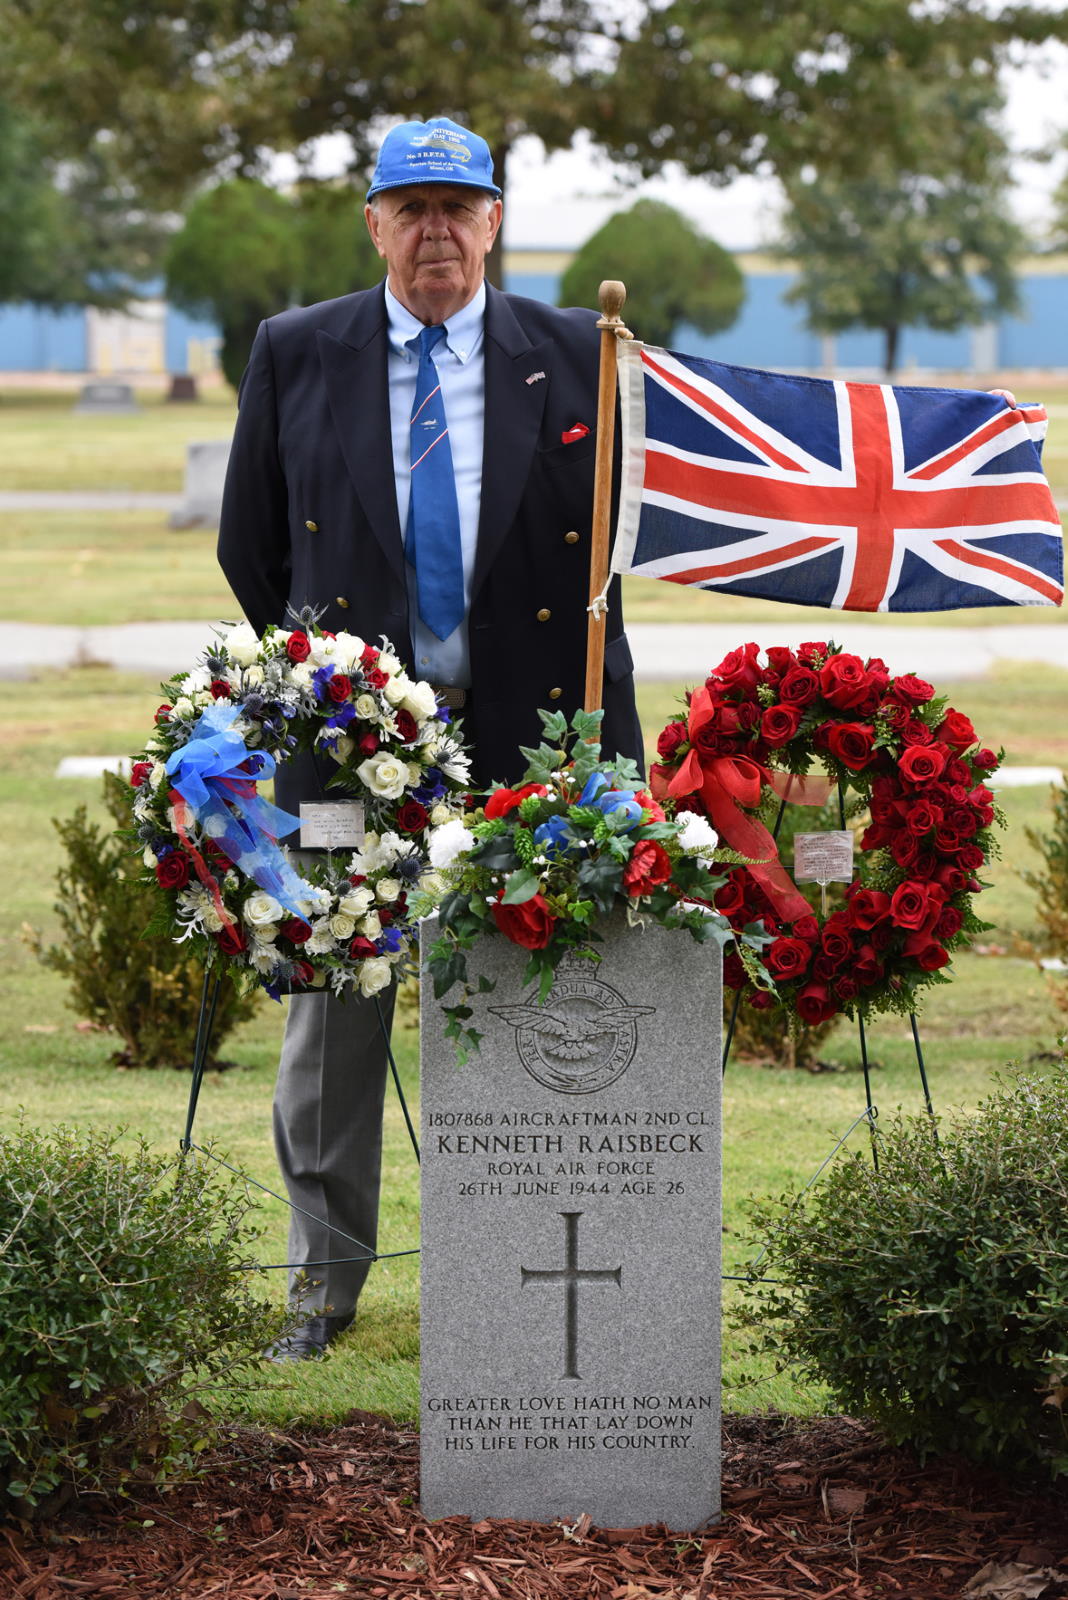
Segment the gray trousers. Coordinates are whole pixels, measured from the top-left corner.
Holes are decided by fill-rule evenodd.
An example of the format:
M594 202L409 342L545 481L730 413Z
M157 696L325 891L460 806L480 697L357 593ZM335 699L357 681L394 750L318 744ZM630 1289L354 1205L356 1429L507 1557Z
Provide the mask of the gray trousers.
M373 1252L376 1246L381 1169L382 1119L388 1056L375 1001L356 996L342 1002L327 993L306 993L290 998L274 1101L274 1131L277 1156L289 1197L303 1211L291 1211L288 1260L292 1263L330 1263L306 1267L315 1288L301 1298L302 1310L343 1316L353 1311L370 1267L370 1260L343 1261ZM377 996L387 1029L392 1020L397 985L392 984ZM290 1269L291 1287L298 1270Z

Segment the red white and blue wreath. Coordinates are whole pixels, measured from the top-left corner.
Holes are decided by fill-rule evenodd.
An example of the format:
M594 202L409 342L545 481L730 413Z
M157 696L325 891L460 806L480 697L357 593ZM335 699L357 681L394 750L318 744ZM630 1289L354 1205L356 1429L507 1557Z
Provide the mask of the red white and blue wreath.
M468 758L430 684L411 679L386 641L374 646L351 634L323 632L310 620L292 631L270 626L260 639L245 622L222 633L193 670L167 681L154 732L132 770L133 814L146 876L166 897L151 930L187 940L221 962L245 988L259 982L271 993L317 988L373 994L386 987L410 955L416 931L410 908L430 873L428 847L433 829L462 815L470 779ZM258 790L293 753L314 748L337 761L338 798L362 801L367 826L363 845L299 869L279 842L300 823L262 797Z
M981 745L969 717L947 705L931 684L910 673L893 677L883 661L845 653L828 641L761 651L753 642L731 652L688 699L686 714L663 728L651 777L652 794L679 812L693 810L708 817L722 840L747 860L714 895L715 907L739 930L758 924L772 937L762 955L775 990L762 987L734 953L724 961L724 980L758 1010L777 1005L804 1023L817 1024L837 1015L912 1010L925 986L942 981L954 951L987 926L974 915L973 900L984 886L979 875L996 848L994 798L985 781L999 764L1000 755ZM824 917L789 878L767 826L784 799L805 805L823 805L836 785L855 791L849 810L861 822L859 869L832 913Z

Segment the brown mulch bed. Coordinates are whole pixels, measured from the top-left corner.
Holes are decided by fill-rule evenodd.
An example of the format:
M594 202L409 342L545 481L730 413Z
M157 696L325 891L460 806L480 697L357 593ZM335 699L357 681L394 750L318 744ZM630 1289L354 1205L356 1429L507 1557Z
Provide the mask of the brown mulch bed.
M5 1600L156 1600L160 1597L253 1597L257 1600L326 1600L342 1593L391 1600L510 1600L514 1597L562 1597L566 1600L799 1600L888 1600L950 1600L988 1563L1015 1564L1019 1574L1049 1572L1016 1592L1045 1599L1068 1594L1068 1494L987 1473L954 1459L920 1465L908 1452L887 1447L853 1419L728 1418L724 1430L724 1516L715 1529L687 1538L657 1527L599 1530L583 1515L574 1523L471 1522L461 1516L429 1523L417 1511L418 1436L360 1412L345 1426L324 1432L287 1435L235 1430L202 1479L174 1491L111 1505L82 1504L43 1530L0 1533L0 1595ZM993 1592L1010 1600L1007 1584Z

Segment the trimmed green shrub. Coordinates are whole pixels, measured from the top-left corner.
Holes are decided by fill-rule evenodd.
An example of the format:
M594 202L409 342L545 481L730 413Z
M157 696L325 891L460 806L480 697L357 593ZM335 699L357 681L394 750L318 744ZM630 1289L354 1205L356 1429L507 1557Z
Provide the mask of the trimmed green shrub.
M260 1231L249 1223L251 1205L241 1181L218 1175L214 1163L154 1155L144 1143L122 1150L119 1133L89 1134L63 1127L47 1133L22 1126L0 1140L0 1514L30 1515L54 1509L74 1492L122 1490L128 1483L158 1483L191 1471L213 1431L197 1394L238 1379L279 1331L279 1314L255 1297L249 1252Z
M90 821L85 806L79 806L70 818L54 823L67 856L56 875L57 898L54 907L63 932L63 941L43 948L39 940L31 941L40 959L70 981L70 1004L82 1016L114 1030L123 1042L114 1059L125 1067L190 1067L203 983L203 965L186 947L166 937L141 937L157 909L157 897L151 886L138 881L127 839ZM241 996L227 976L220 986L208 1066L219 1066L218 1050L227 1033L252 1014L258 995ZM104 775L104 801L117 829L130 826L128 785L111 773Z
M929 1117L900 1119L883 1128L876 1171L867 1153L838 1161L810 1194L752 1208L767 1239L766 1276L779 1282L754 1285L743 1321L759 1331L756 1343L825 1383L842 1409L872 1419L894 1443L910 1443L923 1455L953 1450L1004 1467L1040 1468L1054 1476L1068 1473L1068 1439L1062 1407L1068 1396L1068 1065L1063 1060L1043 1078L1019 1076L986 1100L974 1115L960 1114L935 1135Z

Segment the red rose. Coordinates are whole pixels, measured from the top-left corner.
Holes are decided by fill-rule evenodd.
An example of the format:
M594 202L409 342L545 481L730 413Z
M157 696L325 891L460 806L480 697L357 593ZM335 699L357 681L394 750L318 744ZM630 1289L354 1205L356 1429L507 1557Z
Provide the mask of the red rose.
M814 915L804 914L793 923L793 936L811 943L817 939L819 932L819 925Z
M366 874L350 873L348 880L352 885L357 886L364 884L366 881Z
M851 1002L858 992L859 984L856 978L847 973L839 976L835 982L835 991L838 999L844 1002Z
M807 642L799 645L796 653L799 661L807 667L818 667L826 657L828 652L828 642Z
M918 785L933 782L941 776L946 763L946 753L944 747L937 745L918 745L914 744L904 751L898 762L898 770L908 782Z
M730 918L741 912L745 906L745 892L742 874L736 871L715 893L713 900L715 906L725 917Z
M374 732L366 732L357 741L357 747L361 754L368 756L375 754L380 747L380 739Z
M973 724L967 716L951 708L947 710L942 721L935 730L937 738L958 754L969 748L975 742L976 736Z
M953 828L944 823L936 830L934 842L935 847L942 856L953 854L960 849L963 842L961 838Z
M942 823L942 813L940 808L933 806L926 799L921 799L909 809L906 825L910 832L918 837L925 835Z
M398 828L405 832L414 833L422 831L426 826L428 819L428 813L425 807L419 802L413 799L407 799L395 815Z
M635 793L635 799L641 806L646 816L646 820L653 822L665 821L665 812L648 791L642 790Z
M907 880L894 891L891 900L891 917L897 926L909 929L919 929L930 914L940 908L944 898L943 890L936 884Z
M798 1016L806 1024L815 1025L830 1019L839 1009L837 1002L832 996L827 983L811 982L797 992L795 1003Z
M380 649L366 643L360 657L360 663L365 668L372 667L378 661L380 654Z
M819 671L819 683L823 697L836 707L847 709L861 705L867 698L874 683L859 656L843 653L830 657Z
M885 892L873 889L859 888L849 896L848 916L851 923L860 930L869 930L888 916L890 905L890 896Z
M779 678L796 665L796 658L791 650L786 647L769 647L766 652L768 663L768 674Z
M380 923L383 927L391 925L394 920L394 912L390 909L384 906L379 906L377 912Z
M681 721L673 721L665 726L658 737L657 746L657 753L661 760L667 762L673 759L681 746L688 740L688 731L686 723Z
M966 880L966 874L960 867L952 863L945 863L936 870L935 879L947 895L952 895L960 892L964 887Z
M401 709L395 712L395 720L397 728L397 735L401 743L408 744L413 742L417 739L419 731L418 726L413 715L405 709Z
M753 1010L764 1011L769 1009L776 1003L773 994L765 989L754 989L747 997L747 1003Z
M215 936L217 945L226 955L235 956L239 954L247 948L247 939L242 929L236 923L227 923Z
M292 633L286 643L286 652L289 659L296 663L307 660L311 652L311 645L307 635L303 631L297 630Z
M907 831L903 830L893 835L890 841L890 850L894 860L900 866L907 869L914 861L919 851L919 842L916 836ZM862 843L867 840L867 832Z
M635 897L648 893L654 888L668 881L671 875L671 864L669 856L660 844L652 840L642 840L635 845L622 876L622 883L628 895Z
M978 870L984 863L986 859L984 851L979 847L970 843L960 850L957 860L961 868L967 872L972 873Z
M300 945L306 942L311 936L311 928L305 921L296 917L291 917L279 924L279 934L293 944Z
M376 667L371 667L365 671L365 675L366 681L371 688L376 689L382 689L388 684L389 680L388 674Z
M819 680L815 673L803 666L797 666L787 673L779 687L779 698L783 703L802 708L806 707L815 700L819 692Z
M808 943L801 939L788 937L775 940L768 948L765 959L769 971L773 977L780 979L793 979L801 976L807 969L811 955L811 949Z
M351 959L356 960L372 957L378 954L377 946L370 940L362 936L355 936L349 944L349 955Z
M860 985L867 986L877 981L883 976L884 967L878 960L874 944L864 944L856 953L851 968L852 975Z
M154 715L154 722L158 725L168 721L172 710L170 703L163 703L157 709Z
M736 990L744 987L749 981L744 964L736 952L732 952L723 958L723 982L726 987Z
M229 682L221 679L211 681L210 692L215 700L232 698L232 691Z
M943 941L947 940L959 932L963 924L963 914L958 908L951 906L945 906L942 911L933 929L935 937Z
M826 735L826 743L829 753L843 765L854 771L862 771L871 760L873 750L874 730L870 724L846 723L830 726Z
M496 790L487 800L484 810L487 819L494 819L506 816L520 805L522 801L532 795L544 796L547 792L546 786L539 784L528 784L517 790L504 787Z
M999 758L989 747L982 747L972 757L972 761L975 767L988 771L995 769L999 764Z
M883 700L878 707L877 714L884 719L893 731L902 732L910 720L908 707L901 703L888 700Z
M133 764L130 776L130 783L132 787L139 788L145 783L152 769L152 761L140 761Z
M722 688L736 688L748 691L756 686L762 675L758 662L759 646L754 643L748 643L729 653L710 676L718 681Z
M934 696L935 691L931 684L911 674L905 674L893 679L890 688L893 695L900 700L910 705L919 705L930 701Z
M847 914L843 912L836 912L826 923L822 931L821 940L823 952L837 964L841 964L852 952L853 946Z
M812 969L813 977L822 982L829 983L836 977L840 963L822 950L814 959Z
M351 680L347 675L334 673L327 682L327 692L329 697L333 702L338 703L345 701L351 695Z
M539 893L519 905L504 905L500 899L491 908L493 917L499 931L514 943L528 949L543 949L551 938L556 919L543 896Z
M775 705L765 709L761 717L760 736L767 745L772 748L780 747L789 741L797 731L801 718L801 711L798 707L789 705Z
M312 963L304 959L296 960L295 968L290 981L295 987L305 987L312 982L316 975L316 970Z
M930 939L920 932L905 943L905 953L911 956L923 971L935 971L947 965L951 959L947 950L935 940Z
M902 739L906 747L917 746L927 746L934 744L934 736L930 728L920 720L910 718L902 730Z
M183 852L172 850L158 860L155 869L155 875L160 886L167 889L181 888L188 883L190 874L188 861Z

